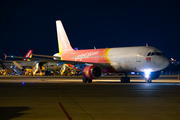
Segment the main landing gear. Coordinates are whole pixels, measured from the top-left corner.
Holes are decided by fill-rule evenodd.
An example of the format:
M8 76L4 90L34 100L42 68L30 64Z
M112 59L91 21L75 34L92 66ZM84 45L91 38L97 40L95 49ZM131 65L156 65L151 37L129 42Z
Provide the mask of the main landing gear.
M125 73L125 77L121 77L121 83L129 83L130 82L130 78L128 76L127 78L127 73Z
M130 78L128 77L121 77L121 83L129 83L130 82Z
M88 83L86 82L91 83L92 81L92 79L89 79L85 77L83 77L83 83Z

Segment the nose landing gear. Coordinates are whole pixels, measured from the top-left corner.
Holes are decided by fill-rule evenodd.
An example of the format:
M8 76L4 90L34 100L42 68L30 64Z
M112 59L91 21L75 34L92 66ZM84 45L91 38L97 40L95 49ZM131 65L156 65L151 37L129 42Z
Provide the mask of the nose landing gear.
M127 78L127 73L125 73L125 77L121 77L121 83L129 83L130 82L130 78L128 76Z
M152 82L151 78L149 78L145 80L147 84L148 83L151 83Z

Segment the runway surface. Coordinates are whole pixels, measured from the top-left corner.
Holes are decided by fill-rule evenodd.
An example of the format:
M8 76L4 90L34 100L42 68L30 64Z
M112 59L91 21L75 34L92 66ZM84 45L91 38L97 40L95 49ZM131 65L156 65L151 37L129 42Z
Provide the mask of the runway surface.
M178 76L166 76L162 77L157 80L153 80L153 83L146 83L142 78L136 77L132 77L131 82L133 83L120 83L119 77L103 77L98 80L94 80L93 83L82 83L81 77L23 77L9 76L11 77L0 76L0 120L153 120L180 120L180 80L178 80Z

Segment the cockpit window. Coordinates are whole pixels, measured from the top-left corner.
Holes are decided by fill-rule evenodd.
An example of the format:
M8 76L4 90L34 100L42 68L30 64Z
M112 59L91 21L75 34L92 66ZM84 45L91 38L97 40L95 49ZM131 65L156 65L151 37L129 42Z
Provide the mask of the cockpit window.
M163 52L150 52L146 55L148 56L152 56L154 55L161 56L165 56Z
M166 56L165 55L162 51L161 55L162 53L162 56Z
M156 55L161 56L161 53L159 52L155 52Z
M155 55L155 52L152 52L151 56Z
M151 55L151 52L150 52L146 55L149 56Z

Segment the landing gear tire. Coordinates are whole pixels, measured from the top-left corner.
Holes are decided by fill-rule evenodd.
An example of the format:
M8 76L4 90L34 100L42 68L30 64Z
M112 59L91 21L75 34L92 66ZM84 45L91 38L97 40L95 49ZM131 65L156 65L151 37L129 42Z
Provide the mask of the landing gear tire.
M92 79L88 79L88 83L92 83Z
M130 82L130 78L128 77L121 77L121 83L129 83Z
M125 83L125 77L121 77L121 83Z
M83 77L83 83L87 83L87 81L88 81L86 77Z
M146 79L146 83L151 83L153 81L150 79Z
M126 83L129 83L130 82L130 78L128 76L126 79Z
M92 79L89 79L85 77L83 77L83 83L88 83L86 82L91 83L92 83Z

